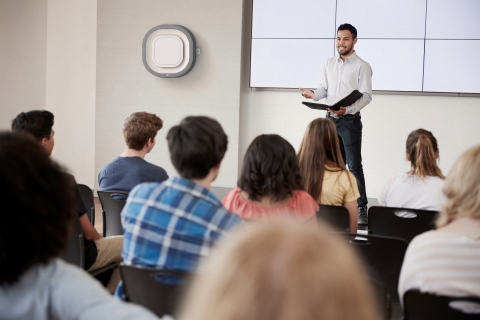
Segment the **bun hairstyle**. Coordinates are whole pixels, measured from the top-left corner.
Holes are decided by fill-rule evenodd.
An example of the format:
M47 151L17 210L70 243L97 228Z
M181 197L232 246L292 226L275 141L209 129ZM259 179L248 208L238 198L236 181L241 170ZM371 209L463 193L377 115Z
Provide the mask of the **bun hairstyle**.
M423 179L427 176L436 176L445 179L445 178L437 164L438 152L437 140L436 139L431 132L424 129L417 129L409 134L406 143L406 149L409 155L412 169L410 173L414 174Z

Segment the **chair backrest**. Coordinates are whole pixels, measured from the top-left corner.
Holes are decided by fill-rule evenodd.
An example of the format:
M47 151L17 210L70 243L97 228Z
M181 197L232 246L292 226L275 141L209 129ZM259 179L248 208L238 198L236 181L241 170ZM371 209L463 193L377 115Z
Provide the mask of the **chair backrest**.
M178 272L133 266L129 266L121 264L120 268L123 284L124 293L128 301L142 305L153 312L160 317L166 314L173 315L180 300L185 286L185 282L188 275L187 273Z
M377 235L382 235L402 238L409 242L416 236L424 232L431 230L435 228L434 222L438 212L425 210L401 208L385 207L374 206L369 208L368 212L369 224L369 229L372 234Z
M341 206L336 206L320 204L320 208L316 214L317 219L327 223L335 229L341 232L349 232L350 223L349 212L345 207Z
M126 198L128 195L128 193L113 191L97 191L102 206L103 228L103 234L105 237L117 235L123 235L123 231L121 221L120 214L124 206L125 206L126 200L118 200L114 197L119 197Z
M428 293L422 293L417 290L408 290L404 296L404 308L405 320L412 320L419 319L417 320L444 319L463 319L467 320L474 319L480 319L480 314L469 314L450 307L450 303L457 303L462 302L475 303L476 305L480 305L480 297L455 297L439 296Z
M84 204L87 209L87 214L92 225L96 224L95 223L95 209L94 198L92 189L89 187L83 184L77 184Z
M74 212L72 212L73 217L72 220L72 225L69 237L67 241L67 246L66 251L59 257L67 262L77 265L83 269L85 261L84 256L84 240L83 233L78 215Z
M366 267L374 271L378 280L386 287L387 291L390 295L392 303L399 302L398 290L398 284L400 272L408 244L404 239L391 237L381 236L350 234L346 233L345 235L358 253L360 258ZM354 237L366 239L367 240L349 240Z

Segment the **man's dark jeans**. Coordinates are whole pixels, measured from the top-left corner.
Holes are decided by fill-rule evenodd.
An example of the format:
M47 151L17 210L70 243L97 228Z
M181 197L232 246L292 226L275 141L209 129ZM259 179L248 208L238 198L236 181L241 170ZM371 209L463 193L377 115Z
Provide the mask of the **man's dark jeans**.
M335 123L339 137L340 147L343 159L351 172L353 173L357 180L360 197L357 201L358 206L362 207L366 206L368 202L366 193L364 173L363 170L361 150L362 138L362 129L363 127L360 115L346 115L338 118L326 117Z

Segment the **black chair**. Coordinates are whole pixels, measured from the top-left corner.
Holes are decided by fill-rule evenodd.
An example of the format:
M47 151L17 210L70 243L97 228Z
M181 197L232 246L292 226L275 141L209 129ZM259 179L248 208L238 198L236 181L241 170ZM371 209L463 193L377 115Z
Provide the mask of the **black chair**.
M360 258L366 267L374 271L377 279L386 287L387 291L390 295L392 303L399 303L398 288L398 284L400 272L403 262L404 257L408 244L404 239L384 236L364 235L345 233L345 235L358 253ZM349 240L355 237L356 240ZM366 240L357 240L362 238Z
M371 285L373 289L374 297L377 304L378 308L382 315L382 319L389 320L391 319L392 311L392 307L390 295L384 285L379 281L370 277L368 280Z
M88 186L81 184L77 184L84 204L87 209L87 214L92 225L96 224L95 223L95 209L94 198L92 190Z
M450 303L457 302L468 302L480 305L480 297L455 297L439 296L428 293L422 293L417 290L408 290L404 296L404 306L405 320L409 320L452 319L463 319L468 320L473 319L480 320L480 314L468 314L456 309L450 308Z
M350 232L350 219L348 210L342 206L336 206L320 204L320 209L316 212L316 216L318 220L323 221L330 225L336 230L343 232Z
M188 273L177 272L134 266L128 266L121 263L120 268L123 284L123 288L126 300L141 305L154 312L157 316L161 317L166 314L174 315L183 293ZM159 281L159 277L174 277L180 282L169 284Z
M416 236L424 232L431 230L435 228L434 222L438 212L425 210L401 208L385 207L374 206L369 208L368 212L370 233L376 235L382 235L401 238L409 242Z
M123 235L123 231L121 221L120 214L126 202L126 198L128 197L128 193L113 191L97 191L102 206L103 228L103 234L105 237L117 235ZM116 200L120 197L123 200Z
M85 264L85 259L84 240L83 233L78 215L73 211L72 225L69 236L67 240L67 245L66 250L59 257L69 263L71 263L80 267L83 269Z

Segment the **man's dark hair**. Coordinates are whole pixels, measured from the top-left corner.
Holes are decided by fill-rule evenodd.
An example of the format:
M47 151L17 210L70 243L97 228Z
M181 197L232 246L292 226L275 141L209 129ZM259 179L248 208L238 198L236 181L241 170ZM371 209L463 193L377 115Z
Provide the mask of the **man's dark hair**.
M180 124L171 128L167 135L167 139L172 163L177 171L183 178L190 179L202 179L206 177L212 168L220 163L224 156L227 149L228 139L221 126L215 119L203 116L189 116L182 120Z
M337 30L337 32L343 30L348 30L352 34L352 38L355 39L357 38L357 29L353 26L350 24L346 23L341 25L340 25Z
M15 132L20 131L25 131L31 134L40 141L44 138L50 139L50 135L54 124L54 115L50 112L46 110L33 110L28 112L23 112L17 115L12 121L11 129Z
M294 149L290 143L280 136L275 134L261 135L255 138L248 148L244 157L242 170L238 183L238 187L248 193L249 200L259 200L264 196L270 196L274 202L280 201L284 199L288 196L292 196L295 190L303 190L303 183L299 168L298 161Z
M51 258L57 256L65 248L73 209L72 187L58 166L51 160L43 147L32 137L25 133L1 132L0 137L0 201L1 205L0 216L0 286L17 282L23 273L34 265L47 263Z

